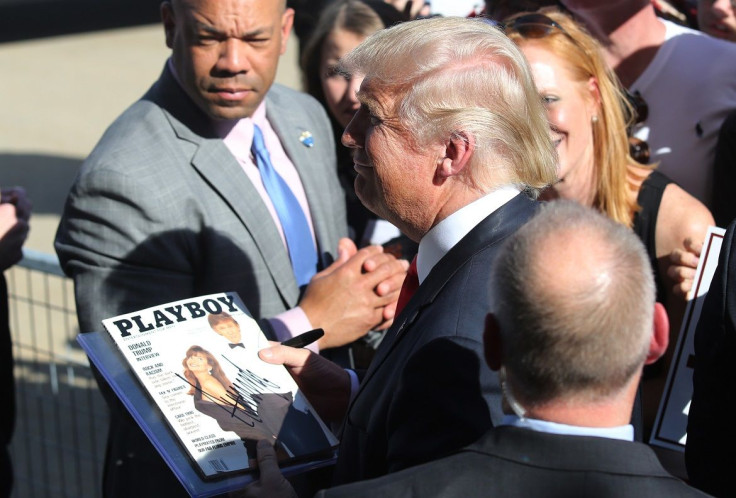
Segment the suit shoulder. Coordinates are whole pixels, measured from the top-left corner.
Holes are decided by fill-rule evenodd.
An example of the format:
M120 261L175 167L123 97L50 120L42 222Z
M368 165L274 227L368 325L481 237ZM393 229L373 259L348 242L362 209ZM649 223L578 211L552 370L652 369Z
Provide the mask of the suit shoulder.
M327 120L327 114L323 107L315 98L308 94L290 88L280 84L274 83L269 91L268 96L269 103L281 107L292 107L296 105L302 107L309 114L316 113L321 118Z
M173 150L175 140L173 130L165 111L155 103L145 100L139 100L128 108L110 124L84 162L80 171L80 176L103 170L118 172L123 175L138 176L149 176L158 172L157 168L151 168L152 164L165 163L177 155L177 151Z

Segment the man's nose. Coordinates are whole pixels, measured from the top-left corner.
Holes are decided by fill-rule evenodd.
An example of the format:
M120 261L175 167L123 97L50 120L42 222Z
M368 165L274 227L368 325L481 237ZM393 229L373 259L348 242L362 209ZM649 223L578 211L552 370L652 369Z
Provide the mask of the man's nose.
M236 74L247 71L251 68L247 57L245 44L240 40L229 38L221 42L220 52L217 63L218 70L232 74Z
M341 141L343 145L349 148L359 148L362 144L362 133L360 132L361 126L360 122L361 118L361 111L359 110L353 117L346 127L341 137Z

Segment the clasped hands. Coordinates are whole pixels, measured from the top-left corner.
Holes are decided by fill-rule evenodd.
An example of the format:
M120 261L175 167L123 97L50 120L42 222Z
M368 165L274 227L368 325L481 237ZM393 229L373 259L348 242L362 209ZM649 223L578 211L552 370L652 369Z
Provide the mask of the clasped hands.
M318 342L320 349L336 347L352 342L361 337L371 330L383 330L389 328L394 317L398 296L409 265L407 261L396 259L393 255L383 252L382 246L371 246L358 250L350 239L342 238L338 245L338 257L330 266L318 273L311 279L299 304L314 328L323 328L326 334Z

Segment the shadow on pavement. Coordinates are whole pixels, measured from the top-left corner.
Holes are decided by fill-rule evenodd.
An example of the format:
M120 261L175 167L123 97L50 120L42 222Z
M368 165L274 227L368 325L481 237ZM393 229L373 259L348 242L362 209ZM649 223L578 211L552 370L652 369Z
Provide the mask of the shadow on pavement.
M0 43L94 31L156 23L160 21L159 8L161 0L0 0Z
M21 186L25 188L33 204L33 213L38 214L52 214L61 215L67 195L82 161L78 159L34 154L7 154L0 154L0 167L2 171L0 182L3 186Z

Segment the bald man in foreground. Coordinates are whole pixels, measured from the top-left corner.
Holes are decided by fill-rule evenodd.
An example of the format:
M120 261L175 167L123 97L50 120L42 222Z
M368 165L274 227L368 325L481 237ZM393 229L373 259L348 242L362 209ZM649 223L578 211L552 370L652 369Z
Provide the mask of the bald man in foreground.
M472 445L446 458L374 479L321 491L318 497L405 496L459 497L476 496L616 496L667 497L706 496L664 471L653 451L644 444L634 442L630 416L643 366L656 360L665 351L668 339L668 320L662 305L656 302L651 268L643 246L630 230L587 208L565 201L550 202L502 246L488 279L495 297L485 323L484 344L487 363L501 377L506 415L501 424ZM290 496L274 465L268 446L259 447L262 487L248 490L250 496Z

